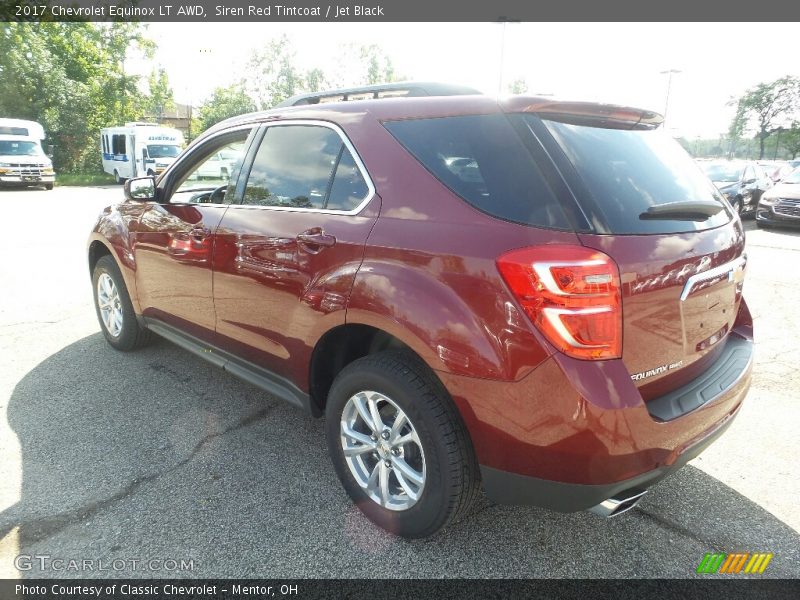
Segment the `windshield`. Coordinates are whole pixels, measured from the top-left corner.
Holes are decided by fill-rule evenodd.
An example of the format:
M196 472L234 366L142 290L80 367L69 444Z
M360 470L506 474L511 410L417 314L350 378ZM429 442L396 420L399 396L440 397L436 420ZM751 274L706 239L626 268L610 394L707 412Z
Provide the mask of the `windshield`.
M782 183L796 184L800 184L800 169L796 169L783 179Z
M150 158L172 158L176 157L180 154L181 150L179 146L169 145L148 145L148 154Z
M700 166L711 181L726 182L732 182L739 181L744 170L744 165L733 163L705 163Z
M43 153L40 147L36 142L26 141L12 141L0 140L0 155L23 156L41 156Z

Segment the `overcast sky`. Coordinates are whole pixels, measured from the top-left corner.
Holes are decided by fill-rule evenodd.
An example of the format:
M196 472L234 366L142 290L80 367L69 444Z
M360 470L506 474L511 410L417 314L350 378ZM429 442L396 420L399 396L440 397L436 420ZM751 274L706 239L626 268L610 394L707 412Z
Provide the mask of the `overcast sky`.
M725 103L757 83L788 75L800 76L797 23L668 24L522 23L505 25L505 48L502 72L503 90L513 79L526 78L530 92L552 94L565 99L606 101L664 112L668 78L659 72L670 69L681 70L672 79L667 122L674 135L715 137L726 131L734 110ZM276 24L266 23L150 23L149 34L160 47L153 61L167 69L178 101L199 105L215 87L240 79L252 50L285 33L292 41L300 68L333 68L338 44L378 44L392 57L397 72L417 80L431 80L465 84L496 96L501 74L502 25L485 23L422 24L300 23ZM153 66L133 61L129 68L144 72Z

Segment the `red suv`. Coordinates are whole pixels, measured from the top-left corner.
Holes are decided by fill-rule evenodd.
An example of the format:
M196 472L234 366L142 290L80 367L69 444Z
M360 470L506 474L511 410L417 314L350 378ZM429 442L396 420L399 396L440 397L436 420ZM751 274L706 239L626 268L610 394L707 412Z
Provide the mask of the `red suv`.
M590 509L608 516L632 508L646 489L693 458L724 431L738 411L749 386L753 351L751 316L742 295L745 237L738 215L679 146L659 128L660 115L637 109L518 96L501 101L477 95L381 98L315 103L315 98L223 122L199 137L159 179L139 178L126 182L125 201L104 211L90 236L88 255L98 316L105 338L117 350L134 350L156 333L271 394L326 419L327 442L333 465L347 493L371 521L407 538L427 536L466 513L481 488L495 501L533 504L564 512ZM223 153L231 158L228 178L204 179L204 163Z

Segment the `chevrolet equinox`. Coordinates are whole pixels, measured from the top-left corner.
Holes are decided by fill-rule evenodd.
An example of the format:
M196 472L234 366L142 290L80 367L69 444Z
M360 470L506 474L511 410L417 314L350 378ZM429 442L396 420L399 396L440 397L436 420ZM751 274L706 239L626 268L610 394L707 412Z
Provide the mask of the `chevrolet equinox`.
M309 97L263 112L228 119L203 134L159 177L128 180L123 202L105 209L90 236L88 256L97 314L106 341L118 351L136 350L157 334L314 416L325 416L326 439L333 466L347 493L369 520L404 537L425 537L466 515L481 489L495 502L532 504L563 512L590 509L606 517L631 509L650 486L681 467L722 434L740 408L750 383L753 347L752 319L741 293L746 262L742 224L737 213L674 140L660 128L660 115L636 108L518 96L500 100L443 88L429 95L372 88L334 98ZM208 180L205 162L230 157L226 172Z

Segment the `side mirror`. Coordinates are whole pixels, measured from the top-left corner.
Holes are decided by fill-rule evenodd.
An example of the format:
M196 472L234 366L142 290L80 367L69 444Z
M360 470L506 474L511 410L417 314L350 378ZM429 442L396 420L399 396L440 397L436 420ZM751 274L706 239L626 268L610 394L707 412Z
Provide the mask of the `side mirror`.
M127 200L141 202L155 201L156 197L156 190L155 179L152 177L141 177L127 180L124 185L124 195Z
M54 157L53 156L54 150L54 145L48 145L46 148L46 155L50 158Z

